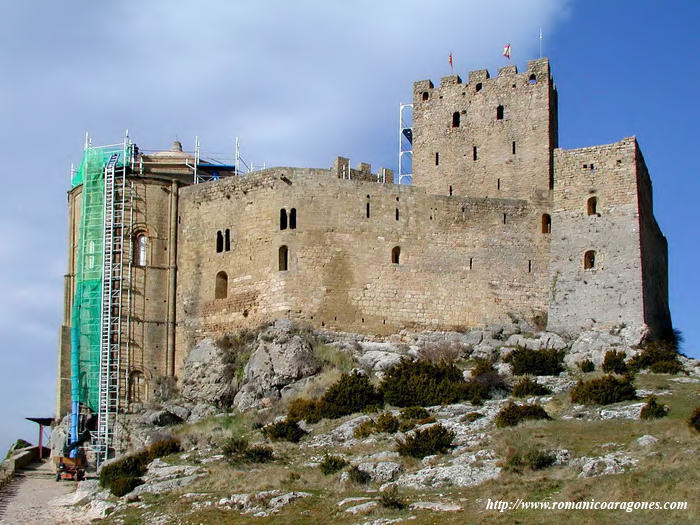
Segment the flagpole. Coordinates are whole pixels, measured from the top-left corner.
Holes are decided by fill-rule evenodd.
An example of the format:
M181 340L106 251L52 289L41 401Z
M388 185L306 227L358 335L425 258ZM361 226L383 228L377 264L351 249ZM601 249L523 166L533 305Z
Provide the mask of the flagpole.
M542 58L542 43L543 39L542 28L540 28L539 41L539 57Z

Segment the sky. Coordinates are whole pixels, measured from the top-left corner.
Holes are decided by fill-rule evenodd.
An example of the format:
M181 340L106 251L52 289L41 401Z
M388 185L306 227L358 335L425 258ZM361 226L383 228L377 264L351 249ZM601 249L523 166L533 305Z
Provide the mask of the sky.
M508 62L524 70L528 60L538 58L540 27L544 55L550 58L559 93L560 147L572 148L609 143L634 134L639 141L653 180L656 217L669 242L670 303L674 324L685 336L684 353L700 358L699 273L696 268L700 256L697 208L700 186L697 161L698 139L691 126L700 121L696 93L700 80L697 62L699 1L603 0L382 1L309 1L123 0L119 2L6 0L0 20L0 220L0 407L0 450L19 437L36 442L36 427L22 418L53 415L58 333L61 324L63 276L66 270L66 193L71 163L79 163L86 130L97 145L121 141L126 129L143 150L167 148L177 138L190 150L198 135L204 152L231 154L239 136L244 157L255 164L328 167L337 155L395 169L397 165L398 105L411 99L412 81L449 75L448 54L453 52L455 71L466 79L469 70L488 68L493 75ZM511 62L500 56L505 43L513 45Z

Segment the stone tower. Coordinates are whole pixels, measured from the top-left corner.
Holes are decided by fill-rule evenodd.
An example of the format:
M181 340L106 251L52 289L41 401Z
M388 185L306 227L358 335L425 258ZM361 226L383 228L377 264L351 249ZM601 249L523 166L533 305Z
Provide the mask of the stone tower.
M430 79L414 83L413 110L414 155L413 160L414 184L425 188L428 193L446 195L467 195L494 198L516 198L540 202L549 198L553 177L552 151L557 147L557 95L547 58L529 62L527 72L518 74L515 66L507 66L501 69L496 78L490 78L487 70L472 71L466 84L456 75L443 78L439 87L435 89Z

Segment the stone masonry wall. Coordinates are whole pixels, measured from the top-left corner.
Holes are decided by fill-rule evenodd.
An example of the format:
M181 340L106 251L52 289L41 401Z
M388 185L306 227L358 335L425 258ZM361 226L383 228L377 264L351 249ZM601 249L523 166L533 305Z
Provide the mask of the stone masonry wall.
M414 83L413 110L413 181L416 186L425 187L427 193L445 195L467 195L497 198L520 198L548 205L550 185L552 149L557 146L556 105L556 94L547 58L529 62L527 72L518 75L515 66L503 67L496 78L490 78L487 70L471 71L467 85L457 76L444 77L436 89L428 79ZM498 106L503 107L503 115L498 114Z
M637 199L636 142L633 137L613 144L572 150L555 150L555 178L552 223L549 329L557 331L575 331L585 327L609 328L624 324L640 327L644 325L639 216ZM590 250L595 252L594 268L584 269L584 254ZM590 198L597 198L596 214L589 214L588 202Z
M196 339L245 327L252 327L279 316L304 321L315 327L388 335L404 328L454 329L508 321L512 317L530 319L546 311L546 285L548 277L547 236L540 232L541 216L521 200L463 198L427 195L421 188L337 179L330 172L279 168L251 176L181 189L180 198L178 313L177 352L181 360ZM233 241L230 252L215 253L216 231L230 227ZM297 228L280 231L280 208L296 209ZM222 270L228 275L228 293L226 299L215 299L216 274ZM279 271L279 247L289 248L289 270ZM400 264L392 264L392 248L400 247Z

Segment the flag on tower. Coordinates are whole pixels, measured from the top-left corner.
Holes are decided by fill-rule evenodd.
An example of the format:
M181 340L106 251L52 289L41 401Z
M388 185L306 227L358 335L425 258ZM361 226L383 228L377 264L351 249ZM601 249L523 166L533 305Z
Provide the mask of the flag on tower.
M503 52L503 56L509 59L511 58L511 45L512 44L508 43L504 46Z
M453 58L452 53L451 51L448 58L448 62L451 68L452 71L453 69Z

